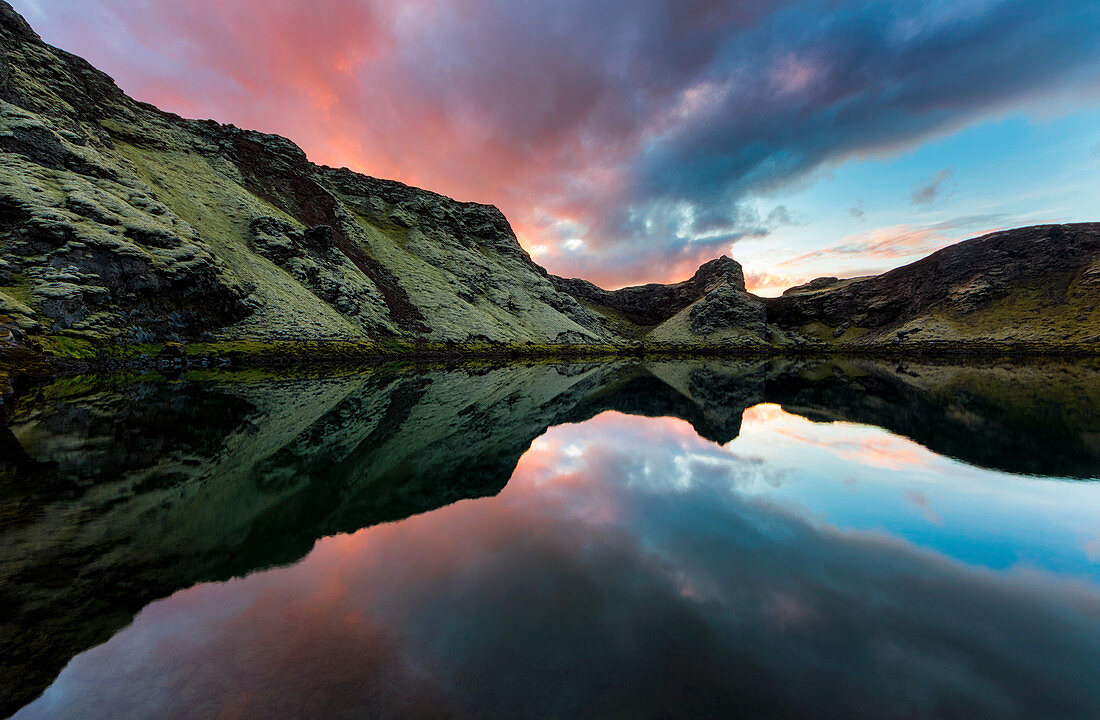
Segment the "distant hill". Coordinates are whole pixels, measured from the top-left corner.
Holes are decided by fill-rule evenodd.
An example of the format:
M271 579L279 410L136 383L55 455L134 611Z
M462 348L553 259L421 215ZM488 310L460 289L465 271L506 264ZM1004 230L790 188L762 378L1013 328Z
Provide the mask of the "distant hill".
M999 232L953 245L916 262L881 275L847 281L814 283L787 291L782 297L767 300L769 323L798 332L805 340L854 349L892 347L928 349L981 346L1028 349L1071 348L1096 351L1100 346L1100 223L1037 226Z

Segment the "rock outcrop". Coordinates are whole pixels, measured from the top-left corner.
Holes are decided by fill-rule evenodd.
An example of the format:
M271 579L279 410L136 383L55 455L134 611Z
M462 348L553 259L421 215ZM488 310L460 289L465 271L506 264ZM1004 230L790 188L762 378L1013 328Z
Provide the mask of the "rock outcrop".
M583 280L551 277L556 288L580 301L585 307L601 316L608 332L621 338L643 340L651 344L688 345L707 343L714 345L736 344L761 345L765 336L765 306L762 300L746 292L744 274L740 264L725 256L701 265L692 278L681 283L666 285L652 284L607 291Z
M681 283L668 285L650 284L607 291L581 279L567 279L550 276L555 287L585 303L618 313L626 320L644 327L654 327L667 320L711 291L721 286L728 286L740 292L745 293L745 281L743 271L739 263L725 256L701 265L692 278Z

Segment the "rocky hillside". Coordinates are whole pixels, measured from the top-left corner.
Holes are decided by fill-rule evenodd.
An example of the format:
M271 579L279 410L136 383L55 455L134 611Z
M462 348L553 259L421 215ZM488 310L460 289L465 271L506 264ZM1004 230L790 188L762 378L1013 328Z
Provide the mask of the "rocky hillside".
M1100 343L1100 252L1096 225L1032 227L972 240L880 277L854 280L822 279L769 301L747 294L741 265L725 257L704 264L691 279L672 285L647 285L608 292L585 281L553 277L529 258L499 209L308 162L303 151L287 139L207 121L187 120L129 98L106 76L79 58L45 44L7 3L0 3L0 348L22 345L67 356L124 355L134 349L182 342L190 354L215 354L232 343L262 352L282 343L343 342L363 352L431 347L450 350L657 347L691 350L949 350L1095 351Z
M421 339L440 342L594 342L606 340L599 318L559 291L522 250L503 215L494 207L456 201L409 187L311 163L297 146L285 139L210 122L185 120L128 98L109 78L78 58L45 45L9 5L0 4L0 312L23 332L95 341L132 342L197 339Z
M878 276L842 281L827 277L788 291L781 297L767 301L768 320L805 344L833 346L847 349L914 348L927 350L978 347L1043 350L1059 348L1094 352L1100 349L1100 224L1086 224L1037 226L1000 232L953 245L919 261Z

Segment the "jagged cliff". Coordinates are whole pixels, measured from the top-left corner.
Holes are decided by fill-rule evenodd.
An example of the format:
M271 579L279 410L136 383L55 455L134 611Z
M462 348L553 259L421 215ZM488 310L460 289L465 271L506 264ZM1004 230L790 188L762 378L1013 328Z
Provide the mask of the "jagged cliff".
M129 98L106 76L81 59L45 44L7 3L0 4L0 347L20 344L61 355L92 356L113 349L178 342L215 354L219 342L255 343L341 341L369 352L373 349L569 348L672 347L690 350L901 350L1096 351L1100 335L1100 225L1029 227L960 244L906 268L859 281L819 281L774 300L747 294L741 266L726 257L706 263L687 282L606 291L585 281L555 277L530 260L500 210L309 162L301 149L286 139L207 121L187 120Z

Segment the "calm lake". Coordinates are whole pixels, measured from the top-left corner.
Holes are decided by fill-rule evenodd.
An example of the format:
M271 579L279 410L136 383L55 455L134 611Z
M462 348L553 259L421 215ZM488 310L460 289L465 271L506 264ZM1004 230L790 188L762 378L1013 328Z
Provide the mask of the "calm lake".
M0 716L51 718L1100 718L1100 364L979 362L968 366L852 360L599 363L421 370L382 367L353 373L281 375L265 371L77 377L26 390L0 437Z

